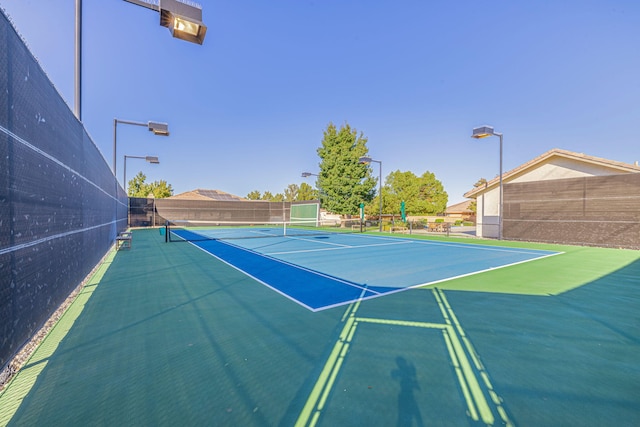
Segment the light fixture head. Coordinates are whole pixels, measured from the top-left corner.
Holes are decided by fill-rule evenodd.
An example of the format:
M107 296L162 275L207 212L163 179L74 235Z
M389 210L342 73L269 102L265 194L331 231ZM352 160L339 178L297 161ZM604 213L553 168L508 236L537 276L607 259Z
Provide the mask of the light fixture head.
M301 176L304 178L311 176L312 174L308 172L303 172Z
M202 7L193 1L187 0L160 0L160 24L168 28L173 37L183 40L202 45L206 34L207 28L202 21Z
M494 128L490 126L484 126L476 128L473 129L472 138L479 139L495 135L498 135L494 132Z
M148 162L152 164L158 164L160 163L158 157L154 156L146 156L145 159Z
M359 158L359 163L362 164L367 164L371 163L373 159L371 157L365 156L363 156Z
M149 121L148 124L148 129L156 135L169 136L168 124L166 123L162 123Z

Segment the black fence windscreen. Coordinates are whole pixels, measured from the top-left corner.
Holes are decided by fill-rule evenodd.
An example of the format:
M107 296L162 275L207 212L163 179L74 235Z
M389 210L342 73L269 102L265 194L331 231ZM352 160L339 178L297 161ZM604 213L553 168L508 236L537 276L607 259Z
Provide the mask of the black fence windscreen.
M101 154L11 25L4 13L0 11L0 293L0 376L5 369L10 359L32 336L100 260L112 245L115 235L127 226L127 199Z
M618 175L598 176L532 182L511 183L504 186L504 206L503 235L505 239L640 249L640 173L631 173Z
M209 200L196 200L173 198L154 199L150 198L129 198L129 223L131 227L163 226L168 221L190 221L194 222L201 221L206 222L210 221L231 222L235 221L243 223L253 222L260 223L291 221L291 212L292 206L319 206L319 201L281 202L255 201L251 200L237 201ZM311 218L316 218L320 207L311 209Z

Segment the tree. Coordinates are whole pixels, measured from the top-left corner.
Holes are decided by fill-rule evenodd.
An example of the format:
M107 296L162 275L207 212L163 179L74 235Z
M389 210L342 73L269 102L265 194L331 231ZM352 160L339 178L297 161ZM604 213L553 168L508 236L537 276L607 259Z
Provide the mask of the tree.
M292 202L297 200L300 187L296 184L290 184L284 191L284 200L288 202Z
M252 200L261 200L262 197L260 191L254 190L255 191L251 191L246 197L247 199Z
M321 146L316 150L320 158L320 172L317 180L320 200L323 207L332 213L349 215L358 214L360 202L368 203L373 198L377 181L373 178L371 168L367 165L359 163L359 158L368 154L366 144L367 140L362 133L358 135L357 131L346 124L338 130L331 122L325 131Z
M155 198L165 198L173 195L173 191L172 186L165 181L166 180L155 181L149 184L146 183L146 175L140 171L135 177L128 182L128 197L134 197L145 198L152 193Z
M272 193L268 191L265 191L262 196L261 200L269 201L273 200L274 197Z
M171 185L164 180L156 181L148 185L148 189L149 193L153 193L155 198L164 198L169 197L173 195L173 190Z
M385 184L382 190L383 196L383 213L389 214L396 213L400 214L400 205L404 200L406 212L413 215L433 215L441 213L445 211L448 199L448 195L444 190L442 183L437 179L433 173L427 171L418 178L412 171L403 172L398 170L389 174L386 179ZM379 210L379 200L377 196L366 208L366 213L376 215Z
M304 201L317 200L318 198L317 190L314 189L308 184L304 182L300 185L296 201Z
M137 175L128 182L128 197L135 197L146 198L148 194L147 184L145 182L146 176L143 172L139 172Z

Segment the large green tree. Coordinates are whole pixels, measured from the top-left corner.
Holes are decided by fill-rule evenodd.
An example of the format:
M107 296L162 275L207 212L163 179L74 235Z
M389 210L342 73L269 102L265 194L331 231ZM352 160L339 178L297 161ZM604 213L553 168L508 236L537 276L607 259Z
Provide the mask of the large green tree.
M372 176L372 169L367 165L359 163L359 158L368 154L366 145L367 139L361 132L359 136L357 130L352 128L346 123L338 129L334 124L330 123L324 133L322 145L316 150L321 160L319 166L320 170L317 182L321 203L324 208L333 213L352 215L358 213L360 203L371 201L375 193L376 180Z
M405 201L405 208L408 215L433 215L441 213L445 211L448 199L448 195L444 190L442 183L436 179L435 174L427 171L419 177L410 171L402 172L398 170L391 173L386 177L385 184L382 190L383 196L383 213L387 214L400 213L401 202ZM367 207L367 213L375 215L379 210L379 200L377 196Z

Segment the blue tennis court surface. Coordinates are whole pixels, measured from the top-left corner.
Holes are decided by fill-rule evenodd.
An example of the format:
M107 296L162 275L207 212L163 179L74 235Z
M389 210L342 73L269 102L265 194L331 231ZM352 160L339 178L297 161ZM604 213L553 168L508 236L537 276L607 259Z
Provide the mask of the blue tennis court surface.
M310 310L317 311L343 305L362 299L368 299L416 287L429 285L451 279L559 254L551 251L423 240L376 235L335 233L326 235L264 237L251 239L215 240L193 241L192 244ZM197 240L190 230L178 230L177 234L188 240Z

